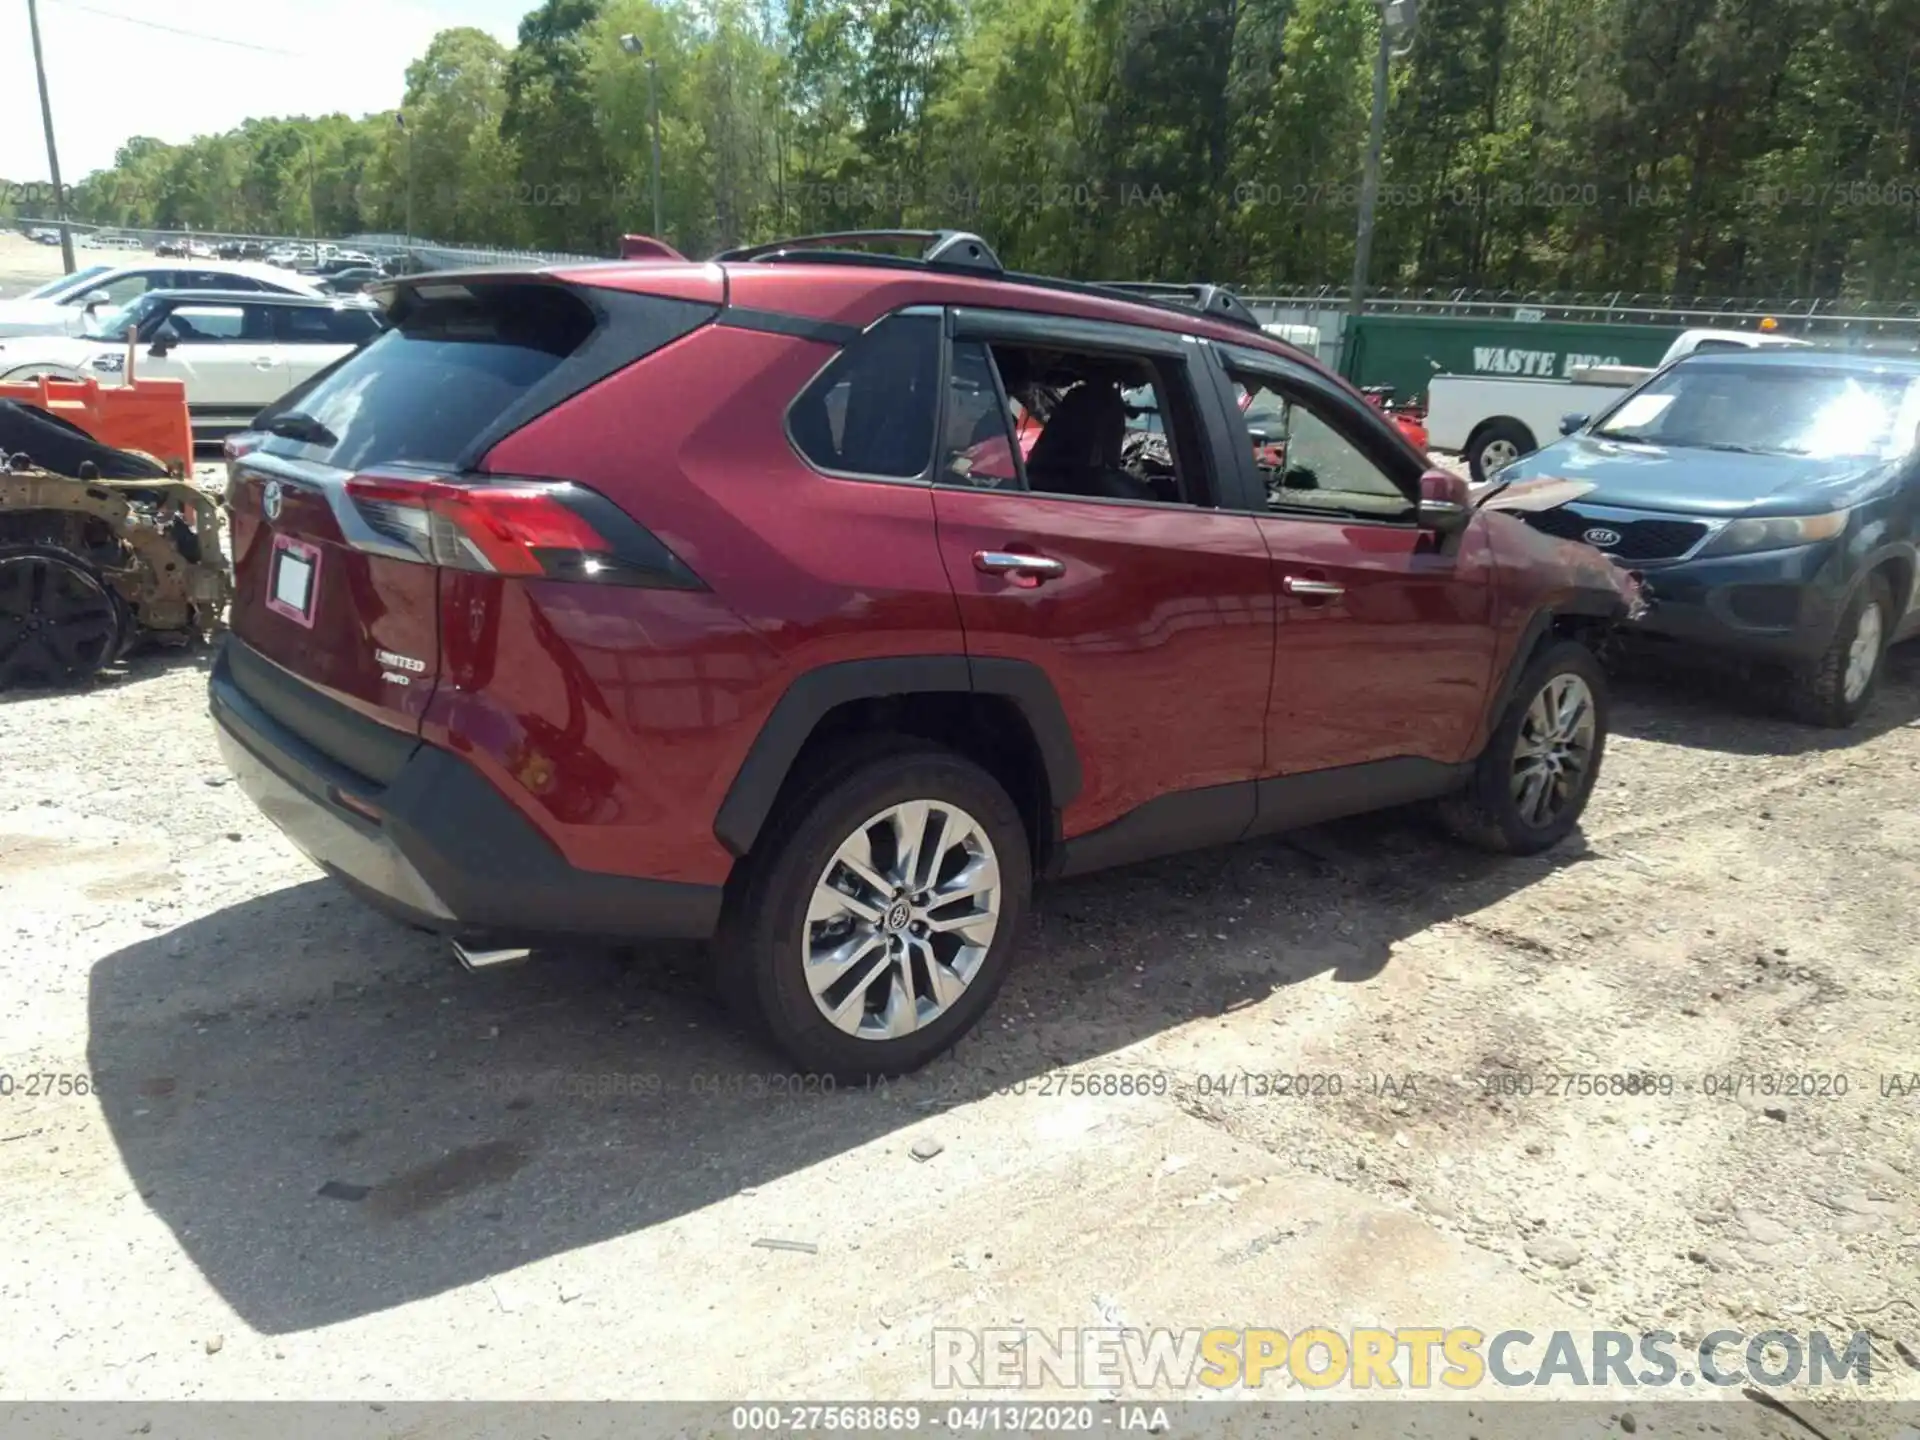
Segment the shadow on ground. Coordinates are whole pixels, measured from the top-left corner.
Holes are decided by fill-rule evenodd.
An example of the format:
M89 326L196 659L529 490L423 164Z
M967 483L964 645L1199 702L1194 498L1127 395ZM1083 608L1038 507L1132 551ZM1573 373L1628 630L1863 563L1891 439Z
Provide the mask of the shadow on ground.
M1708 659L1697 652L1676 647L1647 647L1619 656L1611 667L1614 700L1613 731L1624 736L1731 754L1786 756L1849 748L1886 731L1912 724L1920 715L1920 638L1889 649L1878 695L1863 720L1849 730L1823 729L1800 722L1788 714L1777 682L1763 674Z
M180 669L193 668L210 672L216 651L212 645L182 645L145 644L81 682L63 686L23 686L0 691L0 706L69 694L82 694L139 684Z
M237 905L103 959L90 979L90 1058L104 1112L137 1189L214 1287L250 1325L270 1334L309 1329L434 1295L544 1257L644 1229L874 1140L1006 1083L1104 1054L1187 1021L1231 1011L1322 973L1352 983L1380 974L1395 940L1449 916L1473 912L1584 853L1577 837L1553 858L1505 862L1465 853L1405 815L1383 816L1058 885L1043 893L1016 971L978 1033L925 1073L882 1088L821 1094L782 1074L779 1061L743 1037L707 997L697 949L664 949L633 957L581 950L516 970L464 976L432 938L394 926L320 880Z

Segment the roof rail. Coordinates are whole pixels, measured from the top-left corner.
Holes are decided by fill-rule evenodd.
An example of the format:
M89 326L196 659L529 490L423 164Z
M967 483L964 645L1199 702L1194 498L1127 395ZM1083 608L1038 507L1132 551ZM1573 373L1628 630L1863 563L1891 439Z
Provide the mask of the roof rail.
M999 258L982 238L969 232L953 230L863 230L800 236L724 251L712 257L719 262L739 262L787 258L800 251L831 252L862 246L918 242L922 247L918 258L922 263L998 275L1005 272Z
M1258 332L1262 328L1256 316L1237 295L1222 285L1139 282L1081 282L1006 270L990 246L974 233L957 230L900 229L835 232L789 238L722 251L713 257L715 262L732 263L766 260L803 260L819 263L876 265L908 268L937 267L980 273L1010 282L1091 296L1101 296L1203 315ZM921 247L917 257L868 252L861 247L914 243Z
M1094 283L1098 288L1121 291L1140 298L1178 304L1196 309L1212 318L1257 330L1262 328L1258 319L1239 297L1224 286L1211 283L1184 284L1152 282L1104 281Z

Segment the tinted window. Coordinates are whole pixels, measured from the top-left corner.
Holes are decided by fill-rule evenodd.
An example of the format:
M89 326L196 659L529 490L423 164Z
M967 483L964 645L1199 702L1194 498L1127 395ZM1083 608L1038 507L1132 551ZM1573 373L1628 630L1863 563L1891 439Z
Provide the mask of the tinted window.
M586 342L595 328L592 312L567 290L549 285L478 285L417 304L398 325L329 372L316 386L274 407L313 417L337 438L324 446L276 436L265 443L266 450L351 468L396 461L442 464L456 462L471 443Z
M285 306L277 308L278 338L286 343L305 344L358 344L376 334L380 328L375 314L368 310Z
M801 453L818 469L846 474L915 479L926 472L934 443L941 321L935 316L894 315L883 320L845 347L797 398L789 414L790 434Z
M257 291L262 288L257 281L248 276L223 272L201 271L185 271L180 273L176 283L179 288L208 289L235 291Z

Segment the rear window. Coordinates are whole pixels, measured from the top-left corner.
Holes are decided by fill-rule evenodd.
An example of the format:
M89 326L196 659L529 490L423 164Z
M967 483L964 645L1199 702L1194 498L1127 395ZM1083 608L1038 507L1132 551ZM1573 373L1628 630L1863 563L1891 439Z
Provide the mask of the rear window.
M316 421L335 438L324 444L272 435L263 446L266 451L353 469L397 461L439 466L457 462L477 438L588 341L598 323L589 307L565 288L551 285L473 286L427 286L420 300L395 326L324 375L312 389L289 396L269 414L298 413Z

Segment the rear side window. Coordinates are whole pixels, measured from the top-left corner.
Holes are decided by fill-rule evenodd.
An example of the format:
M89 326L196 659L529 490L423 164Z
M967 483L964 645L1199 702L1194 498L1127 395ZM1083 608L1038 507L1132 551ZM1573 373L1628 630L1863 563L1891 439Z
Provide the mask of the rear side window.
M845 475L909 479L925 476L932 456L937 416L941 323L938 316L898 314L885 318L853 341L799 394L789 412L789 430L795 447L818 470Z
M591 308L565 288L549 285L448 286L443 296L426 296L392 329L324 375L311 390L290 396L270 413L293 412L310 417L335 438L329 444L272 436L263 449L352 469L385 463L454 464L489 427L586 344L598 324Z
M285 306L277 309L278 337L283 342L299 344L359 344L378 333L379 323L373 312L367 310Z

